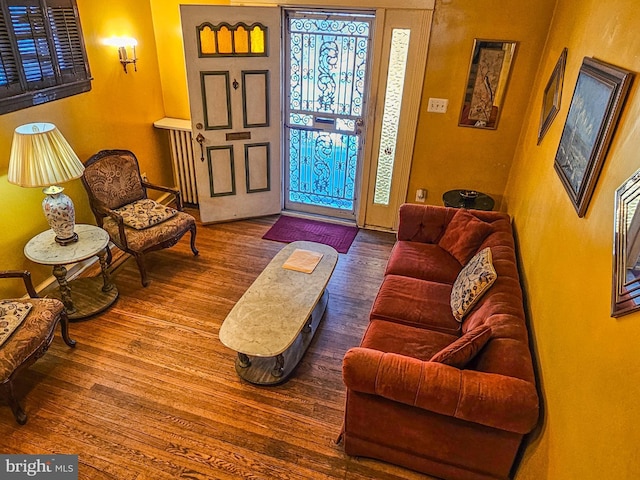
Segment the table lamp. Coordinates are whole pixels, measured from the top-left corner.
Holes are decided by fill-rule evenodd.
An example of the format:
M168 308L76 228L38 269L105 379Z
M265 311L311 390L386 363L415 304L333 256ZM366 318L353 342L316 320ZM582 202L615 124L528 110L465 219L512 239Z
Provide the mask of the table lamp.
M45 187L42 192L47 195L42 204L45 216L55 234L55 241L59 244L64 246L77 241L78 237L74 231L75 221L75 212L73 203L69 197L63 193L64 188L57 184L79 178L84 170L84 166L56 126L50 123L30 123L15 128L10 156L8 175L8 182L24 187Z

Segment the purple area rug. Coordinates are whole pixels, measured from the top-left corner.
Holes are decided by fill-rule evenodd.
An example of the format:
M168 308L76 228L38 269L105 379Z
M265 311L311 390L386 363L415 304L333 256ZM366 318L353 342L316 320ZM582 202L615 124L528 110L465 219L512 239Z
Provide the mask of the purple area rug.
M282 242L289 243L295 241L310 241L325 244L333 247L340 253L347 253L358 232L358 228L354 227L289 216L282 215L271 228L262 238Z

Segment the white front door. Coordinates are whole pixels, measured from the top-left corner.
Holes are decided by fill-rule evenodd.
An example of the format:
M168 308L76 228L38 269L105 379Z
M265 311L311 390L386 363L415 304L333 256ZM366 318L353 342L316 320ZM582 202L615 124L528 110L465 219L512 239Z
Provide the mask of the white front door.
M282 207L281 190L280 42L280 9L276 7L237 7L180 5L181 14L193 135L196 177L201 221L207 223L240 219L279 213Z

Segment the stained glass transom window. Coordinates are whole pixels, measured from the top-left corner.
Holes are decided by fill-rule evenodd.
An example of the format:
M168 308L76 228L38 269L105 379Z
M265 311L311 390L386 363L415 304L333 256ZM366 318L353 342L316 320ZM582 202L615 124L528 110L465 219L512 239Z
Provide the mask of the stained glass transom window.
M224 22L214 26L207 22L197 27L198 50L201 57L216 56L268 56L266 45L267 45L267 39L268 27L256 23L249 25L241 22L233 25Z
M401 107L409 44L410 30L406 29L393 29L392 34L386 90L382 122L382 130L379 149L374 197L374 204L389 205L393 169L397 144L397 138Z

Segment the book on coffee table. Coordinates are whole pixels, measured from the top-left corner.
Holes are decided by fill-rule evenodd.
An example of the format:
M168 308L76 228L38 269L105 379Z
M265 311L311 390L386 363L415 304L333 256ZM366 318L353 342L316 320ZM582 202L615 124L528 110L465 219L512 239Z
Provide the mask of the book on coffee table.
M322 253L312 251L303 249L295 249L281 267L283 268L306 273L312 273L315 268L323 257Z

